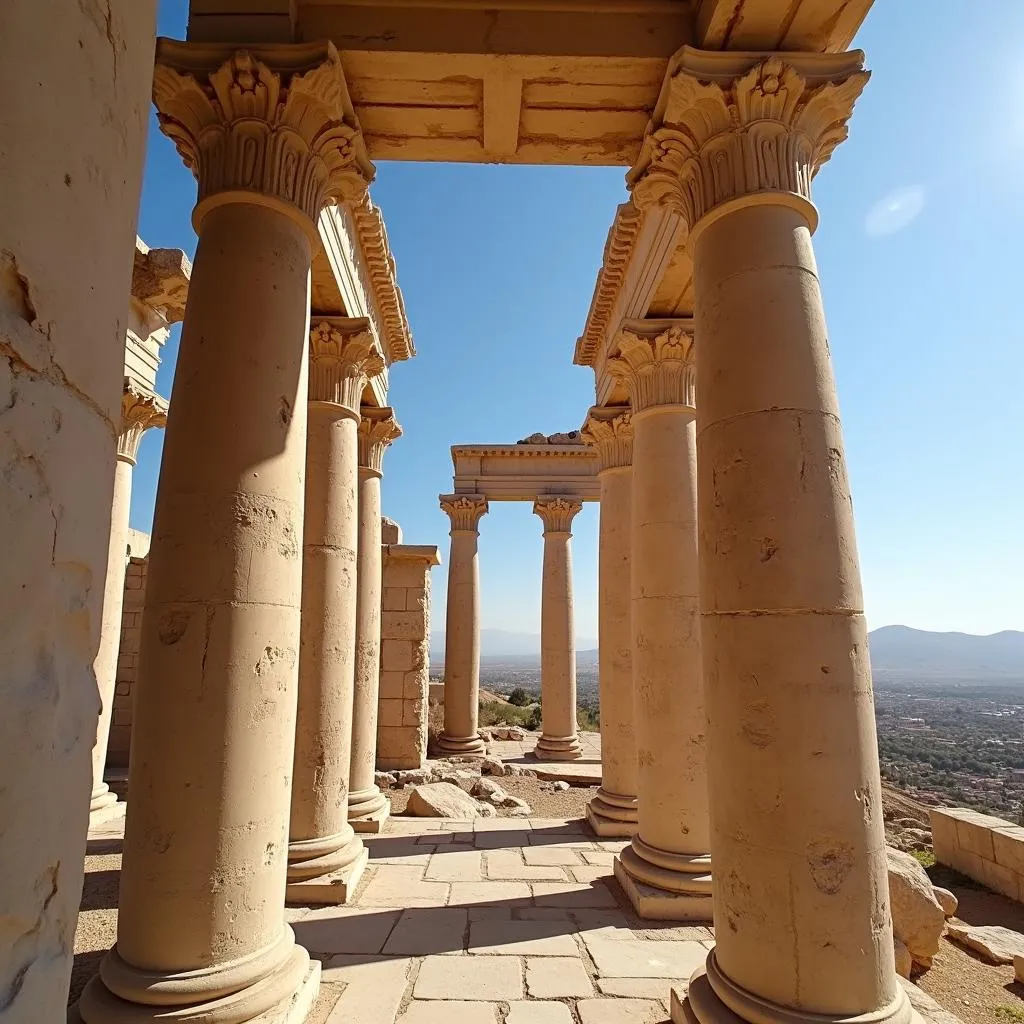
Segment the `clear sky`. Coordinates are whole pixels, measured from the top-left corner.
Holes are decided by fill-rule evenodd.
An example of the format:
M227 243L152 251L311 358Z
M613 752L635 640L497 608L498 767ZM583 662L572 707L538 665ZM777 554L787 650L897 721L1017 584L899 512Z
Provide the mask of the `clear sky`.
M1020 185L1024 163L1024 5L1018 0L929 4L877 2L857 40L874 74L851 120L851 134L814 183L822 223L815 237L845 428L870 626L900 623L926 629L980 632L1024 628L1024 396L1024 329L1022 323L1024 216ZM584 324L607 230L625 193L622 169L504 167L381 163L371 194L384 213L419 355L392 369L391 402L406 433L385 455L384 513L400 521L408 543L437 543L447 558L447 522L436 496L451 489L451 443L514 442L537 430L547 433L579 427L594 396L592 371L572 365L573 345ZM493 504L480 529L483 626L539 633L541 523L525 504ZM189 217L196 186L169 142L152 127L139 229L147 244L195 249ZM596 636L597 508L588 505L576 519L574 546L578 646L590 647ZM150 430L143 441L132 501L132 526L149 530L163 432ZM160 0L160 34L183 38L188 0ZM170 395L178 331L165 349L158 387ZM434 571L434 629L443 626L446 571Z

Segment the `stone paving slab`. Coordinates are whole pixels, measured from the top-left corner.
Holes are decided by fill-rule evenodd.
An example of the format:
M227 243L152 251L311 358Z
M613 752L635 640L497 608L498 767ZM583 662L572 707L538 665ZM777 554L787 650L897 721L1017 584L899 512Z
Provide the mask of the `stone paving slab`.
M595 1000L582 1000L576 1005L583 1024L662 1024L668 1020L668 1016L663 1006L659 1001L640 999L599 999Z
M432 1001L415 1001L409 1004L405 1012L398 1020L398 1024L496 1024L496 1004L482 1002L447 1000L442 1002ZM356 1022L338 1021L337 1024L356 1024ZM336 1024L332 1021L328 1024Z
M313 954L327 955L342 954L374 954L380 952L401 915L400 910L388 910L331 906L315 909L293 923L296 940Z
M530 1001L510 1003L506 1024L573 1024L573 1019L568 1006L559 1002Z
M601 933L584 932L581 937L601 977L666 978L686 980L706 961L707 949L702 943L694 941L669 941L615 938Z
M546 999L576 997L593 997L594 989L585 965L580 958L572 957L529 958L526 963L526 983L528 995L535 998Z
M519 1000L523 998L523 968L519 957L492 956L457 957L445 956L427 956L422 962L413 992L415 999L489 1001Z
M560 957L580 957L581 950L563 922L551 921L510 920L483 920L470 925L468 949L475 954L546 956Z
M465 947L465 937L468 924L468 914L465 909L450 907L406 910L391 932L383 949L383 954L415 956L463 952Z

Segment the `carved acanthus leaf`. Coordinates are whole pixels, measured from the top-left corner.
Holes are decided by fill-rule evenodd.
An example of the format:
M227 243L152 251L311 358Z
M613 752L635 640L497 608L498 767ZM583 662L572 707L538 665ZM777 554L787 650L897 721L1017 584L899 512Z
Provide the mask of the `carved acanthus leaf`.
M125 377L122 396L121 427L117 442L117 453L119 458L134 465L137 459L139 445L144 432L151 427L162 427L166 424L168 405L167 401L159 395L141 387L129 377Z
M667 205L679 213L692 230L709 212L733 199L766 192L787 193L803 201L810 217L811 179L848 134L847 121L869 77L859 50L848 54L757 54L706 53L685 47L666 83L658 115L650 126L637 162L627 177L634 204L641 209ZM737 71L737 60L748 65Z
M361 397L370 377L383 372L384 360L375 347L375 341L367 320L335 317L324 317L313 320L310 332L310 355L309 400L340 405L359 418Z
M394 416L394 412L390 407L376 408L363 407L358 430L359 452L359 467L380 474L382 470L382 463L384 452L388 446L402 434L402 430Z
M478 532L480 519L488 512L489 506L485 496L473 494L450 494L440 496L440 508L449 516L451 524L451 532Z
M634 432L630 410L611 407L592 407L580 432L584 441L596 450L601 470L613 468L627 467L632 464L632 449Z
M575 498L563 496L545 496L536 498L533 508L533 512L540 517L543 523L545 533L570 533L573 519L582 509L582 501Z
M691 319L677 322L655 333L644 331L641 325L634 329L624 328L617 337L618 355L608 362L609 371L627 388L634 413L656 406L670 405L695 406L694 328Z
M314 222L329 199L361 200L374 173L348 95L340 60L333 44L300 44L244 50L161 39L158 45L153 92L161 128L174 142L184 162L198 178L199 220L204 201L227 192L255 192L296 207Z

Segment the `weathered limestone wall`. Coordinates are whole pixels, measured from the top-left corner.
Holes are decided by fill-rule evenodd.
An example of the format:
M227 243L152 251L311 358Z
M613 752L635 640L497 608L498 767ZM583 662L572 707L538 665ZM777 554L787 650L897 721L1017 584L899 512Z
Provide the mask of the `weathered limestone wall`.
M107 767L121 772L127 769L130 749L133 705L133 691L137 681L138 657L148 564L148 535L132 530L128 545L133 553L127 564L112 724L108 746ZM146 538L144 557L136 557L134 541L135 537Z
M962 874L1015 901L1024 902L1024 828L1002 819L965 808L943 808L930 810L934 852L937 861L955 869Z
M38 0L7 0L0 29L0 94L7 98L0 128L0 463L0 533L5 541L0 581L2 693L0 708L0 772L14 783L0 787L0 907L0 1012L9 1024L64 1020L76 917L81 892L91 776L90 761L100 707L93 665L98 648L123 377L124 344L152 74L156 0L127 0L61 5L60 17Z
M430 569L440 561L437 547L386 543L383 548L383 570L380 689L377 740L377 767L381 770L420 768L426 758L429 679L430 595ZM384 525L384 537L389 537L388 524Z

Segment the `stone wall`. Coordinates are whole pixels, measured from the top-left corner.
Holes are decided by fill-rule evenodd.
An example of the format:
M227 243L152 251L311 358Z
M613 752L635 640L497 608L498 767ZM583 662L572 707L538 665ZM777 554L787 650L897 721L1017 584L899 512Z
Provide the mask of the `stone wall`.
M148 565L148 536L132 530L129 549L135 551L137 545L130 543L137 538L138 549L146 549L143 556L133 554L129 559L126 571L125 588L113 712L107 756L107 769L115 773L127 770L130 749L133 699L133 691L137 678L139 644Z
M943 808L930 810L935 859L995 891L1017 901L1024 901L1024 828L1003 819L964 808Z
M430 569L440 561L437 547L392 543L384 545L383 562L381 670L380 677L377 765L380 770L420 768L426 758L429 673L430 599ZM384 536L400 537L400 533L389 534L385 527Z

